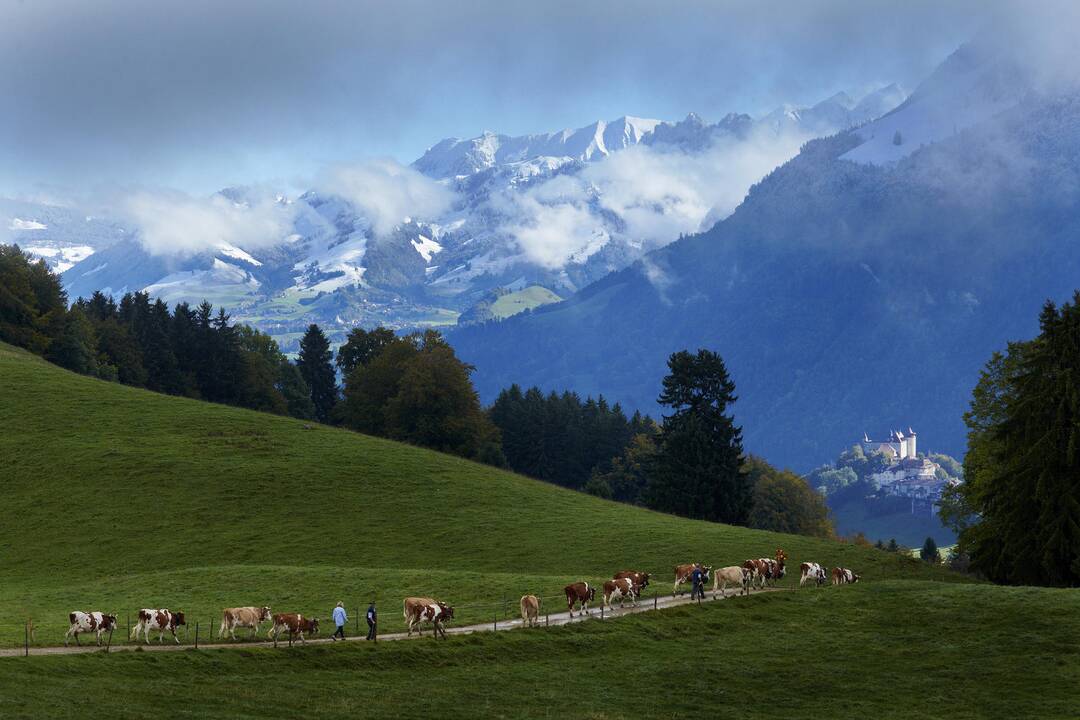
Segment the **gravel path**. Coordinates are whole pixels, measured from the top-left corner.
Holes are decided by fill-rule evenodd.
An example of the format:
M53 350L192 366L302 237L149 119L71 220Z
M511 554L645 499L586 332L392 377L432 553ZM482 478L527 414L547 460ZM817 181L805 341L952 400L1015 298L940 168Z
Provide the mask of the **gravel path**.
M616 606L610 611L604 610L602 617L599 605L591 607L588 616L576 612L572 619L567 611L540 616L540 626L551 625L555 626L609 618L691 604L688 593L677 597L659 596L653 598L643 599L636 608L627 604L622 610ZM524 623L520 618L500 620L497 625L493 622L456 627L446 626L447 635L461 635L481 632L504 631L522 628ZM175 645L169 637L164 644L118 644L111 646L110 652L130 652L138 648L152 652L174 652L192 649L194 645L190 638L187 644ZM30 655L43 655L73 654L105 651L105 646L98 646L91 644L63 646L30 647ZM262 647L275 647L272 641L248 642L225 642L215 641L211 643L199 643L199 649L228 649ZM409 639L405 632L379 634L379 641L395 641ZM19 657L25 654L24 648L0 649L0 657ZM307 640L308 644L329 644L333 642L328 636ZM429 625L422 636L413 635L412 639L431 638L432 631ZM344 642L364 642L363 636L347 637ZM287 639L279 639L278 647L288 647ZM713 601L712 593L707 593L705 602ZM392 613L400 626L403 622L396 613ZM727 599L737 597L732 590ZM772 592L777 588L769 588L763 592ZM716 596L717 601L724 598Z

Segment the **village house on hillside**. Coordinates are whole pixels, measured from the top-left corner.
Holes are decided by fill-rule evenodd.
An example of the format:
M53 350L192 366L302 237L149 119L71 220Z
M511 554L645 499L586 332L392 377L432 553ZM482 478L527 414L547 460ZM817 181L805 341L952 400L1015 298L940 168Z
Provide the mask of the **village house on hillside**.
M896 430L892 431L887 440L873 440L865 433L861 444L865 454L882 453L889 463L886 468L869 476L870 480L876 484L882 495L910 498L912 515L931 516L936 514L943 491L950 482L938 464L917 452L917 434L909 427L907 434Z

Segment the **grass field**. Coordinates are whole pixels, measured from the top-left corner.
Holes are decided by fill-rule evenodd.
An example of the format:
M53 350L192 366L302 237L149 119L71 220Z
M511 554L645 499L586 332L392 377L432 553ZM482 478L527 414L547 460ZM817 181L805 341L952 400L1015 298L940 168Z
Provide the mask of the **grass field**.
M698 717L841 718L1075 718L1080 684L1080 620L1074 591L1041 589L1014 589L917 581L884 581L837 588L779 593L564 627L411 642L218 651L42 657L0 661L0 717L33 717L47 707L49 718L84 718L90 713L106 717L335 718L376 717L435 718L694 718Z
M1080 596L1075 591L1001 588L979 584L907 557L833 542L690 521L604 501L445 455L316 425L141 391L67 373L23 352L0 344L0 476L5 500L0 528L0 645L19 645L26 617L33 617L39 645L60 643L70 609L117 611L121 619L143 606L183 609L191 621L215 624L225 605L258 604L325 617L339 598L353 609L376 597L385 633L401 629L400 598L425 593L458 605L457 623L485 622L528 590L552 598L572 579L600 581L621 568L652 570L664 591L675 562L732 563L785 548L794 564L804 559L856 568L865 581L855 586L784 592L569 627L417 643L151 653L0 659L0 717L144 717L152 713L180 717L566 717L569 702L576 717L686 717L722 711L753 717L1066 717L1073 713L1078 694Z
M544 287L534 285L499 297L491 306L492 315L498 319L505 319L521 312L547 304L562 301L561 297Z
M21 642L24 619L33 617L40 643L59 642L70 609L117 611L121 619L143 606L182 609L193 619L209 623L226 606L253 604L325 617L339 598L350 610L376 597L387 620L397 625L402 596L427 593L457 605L459 622L487 621L505 597L511 607L525 591L553 597L574 579L602 580L621 568L640 568L658 574L662 588L675 563L696 560L725 565L785 548L795 562L804 559L853 567L869 578L953 577L906 558L832 542L690 521L605 501L445 455L327 427L185 399L164 396L71 374L25 353L0 346L0 456L5 458L5 517L0 529L5 581L0 587L0 645Z

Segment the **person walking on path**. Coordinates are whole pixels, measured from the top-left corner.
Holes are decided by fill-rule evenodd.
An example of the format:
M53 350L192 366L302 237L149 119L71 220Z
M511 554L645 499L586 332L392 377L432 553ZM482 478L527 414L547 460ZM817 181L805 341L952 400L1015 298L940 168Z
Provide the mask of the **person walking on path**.
M345 641L344 627L348 619L346 611L344 607L343 602L339 601L333 611L332 616L337 628L330 638L334 641L339 637Z
M699 598L703 598L704 594L703 579L704 575L700 566L696 566L691 574L692 586L691 600Z
M369 629L366 640L374 640L376 636L377 615L374 601L372 601L367 609L366 618Z

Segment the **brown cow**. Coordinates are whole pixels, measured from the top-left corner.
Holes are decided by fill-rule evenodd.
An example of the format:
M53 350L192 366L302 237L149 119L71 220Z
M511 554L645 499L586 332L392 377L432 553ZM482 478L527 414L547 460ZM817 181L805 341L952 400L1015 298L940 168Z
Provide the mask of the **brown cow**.
M152 609L146 608L138 611L138 621L131 634L131 638L137 639L141 631L144 635L144 641L149 644L149 633L156 629L159 633L159 643L163 642L163 634L166 630L170 632L176 644L181 643L176 635L176 628L181 625L186 625L184 613L180 612L173 613L167 609Z
M640 589L631 578L621 578L606 581L603 586L603 604L609 609L611 609L611 602L614 598L619 600L619 607L622 608L626 599L629 598L633 606L637 607L637 600L640 593Z
M691 564L683 564L675 566L675 581L673 589L673 597L677 592L678 587L682 584L689 581L695 569L700 569L703 573L702 584L707 583L713 567L704 565L700 563L693 563Z
M849 569L838 567L832 569L832 585L855 583L859 582L860 576L855 574Z
M538 619L538 616L541 600L535 595L528 594L521 597L520 602L520 609L523 623L531 628Z
M273 624L268 633L268 638L276 640L283 629L288 631L290 641L298 634L302 643L306 645L305 634L316 635L319 631L319 618L306 618L300 613L275 613L273 617Z
M564 587L564 591L566 596L570 617L574 618L574 610L575 604L580 603L583 612L588 616L588 603L595 599L595 588L590 586L587 582L582 581L571 584Z
M612 577L616 580L626 578L631 579L640 592L649 586L650 574L636 571L620 571Z
M253 638L258 632L258 628L261 622L271 619L270 606L260 607L247 607L227 608L223 610L221 626L219 632L219 637L224 637L227 632L231 639L236 639L234 632L237 627L247 627L253 629Z
M414 629L422 636L422 631L419 626L421 622L431 622L434 629L434 636L437 640L440 634L445 640L446 634L443 622L453 619L454 611L453 607L439 601L429 598L409 597L404 599L404 616L408 629L408 638Z

